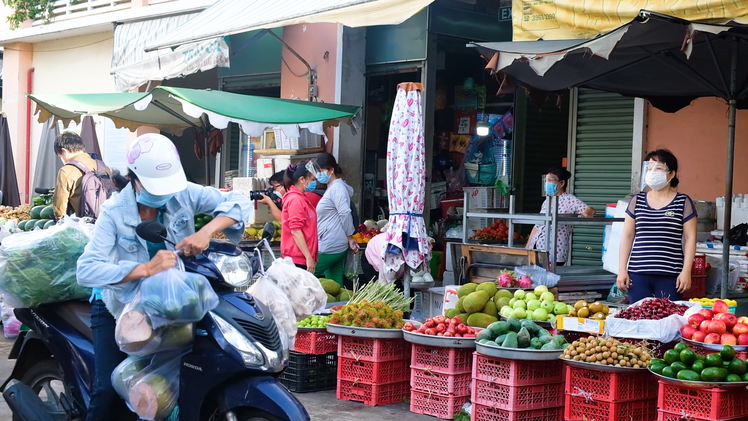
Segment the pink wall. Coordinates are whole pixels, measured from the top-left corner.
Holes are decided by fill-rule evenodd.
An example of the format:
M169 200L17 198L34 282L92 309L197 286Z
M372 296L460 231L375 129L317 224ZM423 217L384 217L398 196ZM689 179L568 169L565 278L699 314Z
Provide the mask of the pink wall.
M327 103L335 103L336 71L336 61L339 35L337 24L329 23L317 23L313 24L301 24L284 27L283 32L284 41L308 62L311 67L317 72L318 100ZM282 57L285 62L282 66L281 75L281 97L288 99L298 98L304 100L309 100L308 81L304 75L307 71L306 66L286 48L282 49ZM333 139L334 130L331 128L326 130L327 138ZM327 146L328 153L332 151L332 142L328 141Z
M672 151L678 159L680 184L679 190L695 199L711 201L720 196L724 196L725 169L727 141L727 104L722 100L714 98L702 98L674 114L665 113L650 106L648 112L647 142L644 146L645 153L658 148L666 148ZM738 111L735 144L734 183L733 192L738 193L748 193L748 110Z
M33 45L26 43L5 44L3 75L3 89L2 108L7 117L13 150L13 154L21 201L25 203L29 200L29 194L26 190L28 181L26 176L28 171L27 163L27 101L26 94L29 71L32 67Z

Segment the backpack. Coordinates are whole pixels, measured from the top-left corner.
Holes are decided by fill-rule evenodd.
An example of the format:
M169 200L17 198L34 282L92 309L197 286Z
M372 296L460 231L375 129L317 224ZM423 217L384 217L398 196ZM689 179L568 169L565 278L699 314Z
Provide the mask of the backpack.
M106 199L110 197L112 193L117 190L110 176L106 171L106 166L101 160L95 160L97 166L96 170L91 170L77 160L72 160L67 164L74 166L84 173L80 183L81 189L80 217L98 217L100 207Z

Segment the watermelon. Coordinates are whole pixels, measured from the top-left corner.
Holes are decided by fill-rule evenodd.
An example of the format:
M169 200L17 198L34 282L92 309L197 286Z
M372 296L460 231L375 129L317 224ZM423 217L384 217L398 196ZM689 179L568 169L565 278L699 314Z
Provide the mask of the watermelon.
M44 226L43 229L48 229L55 225L57 223L53 220L47 220L47 221Z
M54 211L54 207L52 206L46 206L40 213L40 219L55 219Z
M31 208L30 213L30 218L33 219L40 219L42 210L46 207L43 206L35 206Z
M19 230L24 231L24 228L26 224L28 221L19 221L17 226Z
M30 231L34 229L36 222L38 222L38 219L29 219L24 226L24 231Z
M35 224L33 229L39 228L40 229L44 229L45 224L50 221L45 219L39 219Z

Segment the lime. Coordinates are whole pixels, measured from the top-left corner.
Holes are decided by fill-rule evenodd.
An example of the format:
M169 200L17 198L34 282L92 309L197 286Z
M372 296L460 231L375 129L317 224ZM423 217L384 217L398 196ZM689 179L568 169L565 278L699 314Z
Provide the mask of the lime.
M663 357L665 361L667 364L671 364L677 361L680 361L680 356L679 351L674 350L676 349L672 349L666 351Z
M731 346L725 344L719 354L721 357L723 361L732 361L735 357L736 353L735 349Z
M685 350L689 349L686 343L683 342L679 342L679 343L675 345L674 350L678 352L679 353Z

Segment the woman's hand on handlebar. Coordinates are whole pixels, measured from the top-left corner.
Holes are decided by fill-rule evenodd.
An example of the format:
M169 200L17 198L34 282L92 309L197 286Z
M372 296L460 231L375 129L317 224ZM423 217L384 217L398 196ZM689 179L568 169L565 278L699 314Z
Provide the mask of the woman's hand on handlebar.
M175 246L175 249L182 250L185 256L195 255L199 254L209 246L211 235L205 226L199 231L185 238Z

